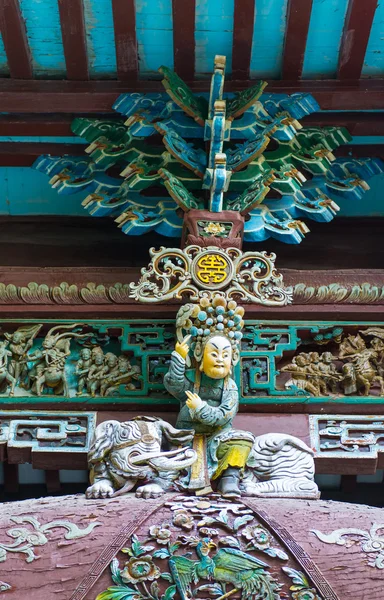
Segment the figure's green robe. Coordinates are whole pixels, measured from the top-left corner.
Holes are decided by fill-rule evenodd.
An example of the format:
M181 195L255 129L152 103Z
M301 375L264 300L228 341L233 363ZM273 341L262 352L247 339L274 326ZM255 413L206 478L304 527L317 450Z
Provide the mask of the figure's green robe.
M247 441L252 442L254 438L251 433L232 429L232 421L238 411L239 403L239 395L237 386L234 380L228 377L227 381L214 379L202 374L199 389L195 389L195 371L186 372L186 362L175 350L172 354L169 370L164 379L164 384L169 393L178 399L181 407L176 425L179 429L192 429L199 434L205 434L207 439L207 460L209 476L213 476L218 466L217 450L220 444L232 440ZM186 391L196 392L205 403L199 408L192 411L186 404Z

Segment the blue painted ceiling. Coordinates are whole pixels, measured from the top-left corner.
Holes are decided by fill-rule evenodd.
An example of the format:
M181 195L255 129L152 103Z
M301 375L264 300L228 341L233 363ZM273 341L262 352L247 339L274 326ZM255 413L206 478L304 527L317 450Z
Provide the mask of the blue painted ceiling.
M57 0L19 0L31 51L35 78L65 78L65 63ZM348 0L313 0L312 12L304 60L303 78L334 78L336 74L339 50ZM138 46L140 76L144 79L159 78L158 67L163 64L173 68L173 33L172 0L136 0L136 30ZM227 74L231 73L231 63L234 15L234 0L196 0L196 15L195 38L196 47L195 68L197 78L209 77L215 54L227 55ZM251 78L280 78L288 0L255 0L255 13L251 60ZM89 65L92 79L114 79L117 75L112 10L112 0L83 0ZM362 77L384 77L384 2L380 2L377 7L364 62ZM0 36L0 75L7 76L9 72L3 43Z

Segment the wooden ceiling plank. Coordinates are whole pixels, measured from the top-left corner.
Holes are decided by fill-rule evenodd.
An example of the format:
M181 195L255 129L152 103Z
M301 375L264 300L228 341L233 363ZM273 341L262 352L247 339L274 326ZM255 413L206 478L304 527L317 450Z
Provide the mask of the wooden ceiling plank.
M66 66L67 79L81 81L89 79L89 72L87 51L85 25L84 17L83 0L58 0L62 36Z
M131 92L162 92L164 88L159 81L120 82L114 81L59 81L0 79L0 104L2 112L35 114L40 113L80 114L103 113L110 115L115 113L111 107L120 94ZM384 80L372 80L358 82L322 81L310 80L296 81L270 80L267 92L291 94L296 92L313 94L323 110L345 110L350 111L361 110L384 109ZM226 91L240 91L254 85L256 81L227 81ZM209 81L194 81L189 85L196 94L209 90Z
M287 14L287 21L284 48L283 56L282 79L290 81L299 80L302 75L303 65L313 1L311 0L289 0Z
M338 78L342 80L358 80L361 76L365 56L375 12L378 4L377 0L349 0L340 49L339 57Z
M18 0L0 0L0 31L1 31L11 77L17 79L33 79L32 63L25 24L22 16Z
M232 64L232 80L248 80L250 76L250 67L255 15L255 0L235 0L234 15L233 43Z
M183 80L189 82L193 80L195 75L195 0L172 0L173 26L174 62L174 70Z
M136 32L136 19L135 4L134 0L112 0L115 41L117 68L118 79L124 81L135 82L138 78L138 54Z

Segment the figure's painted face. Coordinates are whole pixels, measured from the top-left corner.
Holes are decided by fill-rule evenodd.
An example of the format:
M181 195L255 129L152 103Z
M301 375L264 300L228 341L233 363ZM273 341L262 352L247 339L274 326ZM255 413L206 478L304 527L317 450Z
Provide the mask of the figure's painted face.
M104 355L100 353L99 353L95 355L94 360L94 364L98 365L102 365L104 362Z
M222 379L229 375L231 371L232 349L229 340L222 336L217 336L209 340L206 345L204 351L202 365L202 371L208 376L214 379Z
M116 356L114 355L110 355L107 360L107 366L111 368L116 366L118 361Z

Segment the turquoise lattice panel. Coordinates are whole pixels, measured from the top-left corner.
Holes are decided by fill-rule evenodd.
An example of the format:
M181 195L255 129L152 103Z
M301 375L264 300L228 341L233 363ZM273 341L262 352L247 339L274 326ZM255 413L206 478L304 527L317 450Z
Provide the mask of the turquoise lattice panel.
M30 407L41 404L74 404L79 407L110 404L167 406L174 403L164 388L163 381L175 342L175 320L88 320L83 322L48 320L43 322L21 320L1 321L0 350L0 407L22 404ZM235 370L234 376L237 381L242 404L347 403L382 403L384 395L384 323L322 321L318 322L296 322L246 320L242 342L241 359Z

